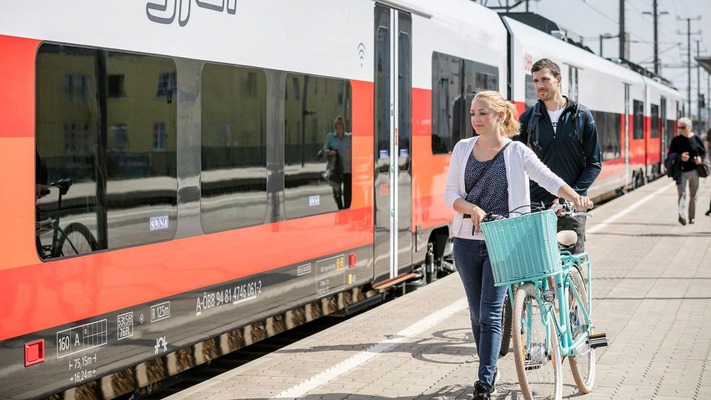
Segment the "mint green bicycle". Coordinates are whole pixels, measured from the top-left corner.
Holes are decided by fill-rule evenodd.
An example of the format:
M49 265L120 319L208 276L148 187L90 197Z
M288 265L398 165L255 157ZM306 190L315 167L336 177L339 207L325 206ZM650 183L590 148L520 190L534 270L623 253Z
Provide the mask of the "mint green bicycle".
M482 223L482 228L492 266L496 286L508 286L508 295L513 305L512 335L514 358L522 394L525 400L552 399L561 399L563 390L562 358L568 358L575 383L581 393L591 392L595 379L595 348L607 345L606 335L602 333L595 334L592 320L591 267L588 253L572 254L564 249L577 242L577 235L572 231L556 232L557 219L556 211L560 210L567 215L586 215L572 211L571 204L567 203L547 210L510 218L497 219Z

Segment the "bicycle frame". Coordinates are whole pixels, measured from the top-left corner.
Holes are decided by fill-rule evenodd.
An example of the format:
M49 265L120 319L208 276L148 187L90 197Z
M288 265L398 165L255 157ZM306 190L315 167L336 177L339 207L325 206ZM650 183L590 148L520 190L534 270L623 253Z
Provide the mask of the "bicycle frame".
M569 298L569 294L571 290L582 315L582 324L588 327L592 326L591 264L587 252L574 255L566 251L561 251L562 267L559 271L549 274L544 274L531 277L524 281L502 283L508 286L507 290L512 304L514 303L515 288L527 283L533 284L535 288L535 297L540 311L541 321L545 327L549 327L550 316L552 313L557 338L560 348L561 356L575 356L579 355L577 351L588 339L590 333L586 328L581 336L573 340L571 329ZM586 285L588 310L583 307L583 302L570 277L570 268L574 268L576 264L587 269L587 279L582 282ZM555 299L549 303L543 300L543 293L548 290L555 290ZM549 288L549 277L553 279L555 288ZM547 343L549 347L553 342L554 338L547 336ZM557 312L553 302L557 300ZM528 337L526 343L531 343ZM552 331L548 328L547 333Z

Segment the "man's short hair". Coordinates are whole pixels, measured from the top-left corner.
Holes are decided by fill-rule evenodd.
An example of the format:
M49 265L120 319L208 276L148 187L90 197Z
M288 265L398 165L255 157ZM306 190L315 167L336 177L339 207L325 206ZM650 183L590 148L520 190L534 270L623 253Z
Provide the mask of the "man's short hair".
M531 72L537 72L544 69L548 69L555 78L561 75L560 67L556 63L551 60L547 58L542 58L534 63L531 68Z

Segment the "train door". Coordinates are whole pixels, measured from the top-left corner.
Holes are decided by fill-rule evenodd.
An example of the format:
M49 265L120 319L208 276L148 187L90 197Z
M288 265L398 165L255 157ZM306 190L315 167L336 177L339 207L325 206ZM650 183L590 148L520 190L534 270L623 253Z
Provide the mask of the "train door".
M412 266L413 238L411 226L411 148L411 89L412 85L411 70L411 14L376 3L375 8L375 86L374 90L375 140L374 203L375 207L374 240L374 273L375 281L385 281L411 271Z
M631 182L630 150L630 89L630 84L624 84L624 112L622 120L623 121L624 149L625 171L625 182Z

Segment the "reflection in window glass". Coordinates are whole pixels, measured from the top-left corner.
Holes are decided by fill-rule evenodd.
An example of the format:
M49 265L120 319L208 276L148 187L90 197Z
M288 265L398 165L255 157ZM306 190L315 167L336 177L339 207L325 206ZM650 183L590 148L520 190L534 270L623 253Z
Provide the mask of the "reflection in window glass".
M539 98L534 85L532 75L527 74L525 78L525 108L527 109L534 106L537 102Z
M400 32L399 39L399 74L400 72L398 102L399 100L399 127L398 136L399 158L409 158L410 153L411 131L411 92L412 80L411 71L410 36L405 32ZM406 168L406 165L401 165L401 168Z
M263 71L251 69L209 64L203 68L202 83L202 137L201 209L202 228L207 232L214 232L265 223L266 213L266 78Z
M614 113L594 111L591 111L597 130L602 152L602 160L607 161L621 158L621 130L622 116Z
M432 60L433 75L432 88L432 154L445 154L450 152L455 144L460 140L475 134L471 125L470 116L471 101L477 92L488 90L498 90L498 71L496 67L440 53L434 52Z
M633 100L633 113L634 111L633 120L633 139L644 139L644 103L637 100Z
M651 116L650 120L651 126L651 138L658 138L659 136L660 125L659 112L659 106L654 104L650 104L651 112Z
M175 64L170 59L143 55L47 44L42 44L37 55L36 98L36 150L38 183L46 184L64 179L72 181L59 203L59 190L53 187L50 194L37 200L37 220L41 221L59 215L59 226L64 229L83 232L80 236L91 235L99 248L116 248L171 239L175 233L177 209L176 148L176 105L171 96L156 97L155 88L162 75L176 76ZM43 258L65 256L72 252L57 253L51 229L40 234L38 251ZM155 152L153 132L157 123L162 124L161 151Z
M670 144L675 132L674 127L675 121L673 120L666 120L666 127L665 131L666 143L667 147Z
M385 168L389 165L390 135L391 130L390 119L390 104L391 100L390 85L390 71L391 67L390 52L390 38L389 28L385 26L379 26L377 30L376 61L376 79L375 86L377 91L375 108L376 112L375 130L375 137L377 148L377 158L376 162L379 169Z
M432 109L432 148L433 154L446 154L450 152L454 145L462 136L461 114L465 112L461 97L461 66L458 58L435 52L433 56Z
M285 101L285 140L284 199L286 216L290 219L336 211L340 208L335 197L341 199L340 207L347 208L351 192L351 97L351 87L349 81L297 74L289 74L284 82L301 95L297 98L292 96ZM325 147L338 151L341 169L335 157L326 157ZM340 116L343 121L343 138L338 135L339 125L336 118ZM331 171L338 171L325 177L324 172L332 166ZM339 96L343 96L343 101L339 102Z

